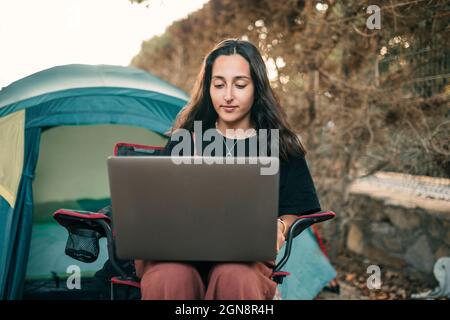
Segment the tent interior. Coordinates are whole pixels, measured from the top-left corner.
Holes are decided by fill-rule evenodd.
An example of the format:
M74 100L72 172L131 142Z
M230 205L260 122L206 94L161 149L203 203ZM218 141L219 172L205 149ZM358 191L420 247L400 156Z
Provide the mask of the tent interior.
M146 145L163 146L168 138L149 130L137 127L118 125L84 125L82 126L61 126L48 128L41 134L40 149L33 187L34 206L32 236L24 289L24 299L30 299L55 298L55 294L59 294L62 299L68 296L61 296L61 292L67 292L65 280L72 272L69 267L74 265L79 267L82 275L81 285L88 284L95 272L102 268L104 263L107 259L106 242L104 238L100 240L100 255L94 263L85 263L72 259L64 253L68 234L66 229L61 226L53 219L52 215L57 209L65 208L92 211L96 211L110 204L106 161L107 157L113 154L115 144L120 141Z

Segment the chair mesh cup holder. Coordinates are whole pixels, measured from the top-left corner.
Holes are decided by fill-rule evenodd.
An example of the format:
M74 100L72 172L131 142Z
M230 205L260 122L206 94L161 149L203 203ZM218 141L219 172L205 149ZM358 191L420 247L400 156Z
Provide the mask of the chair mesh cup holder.
M70 226L67 228L69 233L68 239L66 244L65 253L69 256L77 260L82 262L89 263L96 261L98 257L100 251L99 246L99 239L101 238L101 234L97 231L92 229L81 228L78 226Z

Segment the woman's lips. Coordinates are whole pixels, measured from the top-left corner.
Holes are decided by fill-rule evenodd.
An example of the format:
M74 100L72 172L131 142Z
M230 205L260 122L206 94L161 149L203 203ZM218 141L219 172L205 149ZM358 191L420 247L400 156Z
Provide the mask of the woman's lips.
M229 113L234 111L234 110L238 108L238 106L221 106L221 107L224 111Z

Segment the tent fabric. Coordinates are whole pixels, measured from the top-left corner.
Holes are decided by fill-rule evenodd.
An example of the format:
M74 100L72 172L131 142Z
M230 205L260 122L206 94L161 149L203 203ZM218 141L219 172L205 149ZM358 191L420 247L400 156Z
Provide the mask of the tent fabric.
M23 281L25 276L31 237L33 209L33 202L32 181L34 174L39 151L39 144L41 129L39 128L25 130L25 148L24 167L18 193L18 197L16 201L16 205L13 211L8 210L11 217L6 217L9 223L5 225L0 225L0 233L4 233L2 248L2 255L6 254L6 258L0 266L0 275L6 276L0 288L0 297L3 299L15 299L21 296L23 287Z
M11 252L9 251L9 247L11 235L11 227L13 223L14 210L4 198L0 197L0 299L5 299L4 292L6 287L6 283L8 279L8 274L6 271L6 266L9 264Z
M56 223L53 222L49 223L41 223L33 225L31 245L26 274L27 279L53 279L53 273L56 273L59 277L64 278L70 275L67 270L70 266L75 265L79 267L82 274L87 276L91 276L96 272L101 269L108 258L107 251L106 238L99 239L99 244L100 250L99 255L96 261L91 263L86 263L76 260L65 254L64 255L68 234L67 230Z
M328 259L324 255L310 227L295 238L293 245L293 250L290 257L283 269L291 274L278 286L283 300L309 300L314 299L317 295L330 281L336 277L336 272ZM277 258L279 259L284 255L285 246L283 246Z
M0 158L0 196L4 198L8 203L10 207L14 207L17 191L20 181L23 166L24 146L24 123L25 113L24 111L20 111L0 119L0 143L1 147Z
M123 124L145 128L164 135L171 128L173 121L186 101L180 101L164 98L171 103L162 102L154 99L162 97L157 97L152 93L146 93L138 92L139 96L135 96L136 90L120 89L122 95L117 95L105 94L111 89L105 90L101 89L77 89L73 91L85 91L86 96L79 95L70 97L53 99L45 103L27 109L26 128L65 125Z
M39 127L43 118L48 117L52 120L43 120L56 125L78 124L73 118L63 116L70 114L83 114L85 118L90 117L86 124L125 124L142 127L163 134L169 130L175 117L190 97L183 91L143 70L126 67L103 65L86 65L74 64L72 65L59 66L36 73L13 83L0 91L0 117L25 109L34 109L37 114L27 119L27 127ZM36 116L40 113L41 117Z
M92 65L73 64L69 65L58 66L45 70L41 71L19 80L2 89L0 96L0 116L25 108L43 103L53 99L53 96L48 94L59 92L56 98L65 98L73 95L72 89L85 88L110 88L112 93L120 95L122 93L116 88L133 89L142 92L152 92L156 96L164 96L186 101L189 97L185 92L174 86L143 70L130 67L115 66L109 65Z
M27 266L30 245L33 211L33 203L32 182L38 156L41 131L47 127L69 125L119 124L141 127L163 134L170 128L176 116L188 100L188 95L181 90L142 70L125 67L101 65L97 66L81 65L68 65L53 68L39 72L15 82L0 91L0 131L9 130L13 124L11 120L22 115L22 133L16 130L15 148L20 149L19 135L23 134L23 165L8 155L9 166L14 164L20 168L20 181L15 202L7 192L1 192L0 201L0 296L3 299L17 299L21 297ZM2 153L10 144L15 145L9 139L7 144L1 141Z

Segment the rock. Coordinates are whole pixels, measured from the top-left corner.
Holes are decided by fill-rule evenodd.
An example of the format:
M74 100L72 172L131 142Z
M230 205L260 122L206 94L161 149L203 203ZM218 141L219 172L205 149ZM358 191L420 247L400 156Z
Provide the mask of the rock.
M403 250L402 237L398 230L389 223L385 222L380 223L374 223L371 225L372 237L371 241L374 246L383 249L387 249L388 252L401 253ZM381 243L384 246L380 246Z
M400 276L399 273L400 272L391 271L393 270L388 270L386 273L386 277L390 279L393 278L398 278Z
M408 249L405 255L405 260L414 267L419 270L426 273L432 273L434 262L434 256L431 250L427 237L424 235L418 238L414 244L410 247Z
M352 215L360 217L358 218L370 219L370 221L383 221L386 217L384 213L384 202L380 201L369 196L359 194L350 196L349 203L350 201L354 214Z
M406 262L402 259L388 253L384 250L378 248L372 245L368 245L365 249L365 254L372 260L374 264L379 265L384 265L392 267L396 269L402 269L406 264Z
M360 228L355 224L351 224L348 234L347 239L347 247L352 251L358 254L363 254L364 252L364 237L362 232Z
M380 247L384 247L389 252L399 253L403 251L402 239L400 234L396 228L389 223L385 222L381 222L377 223L373 223L370 225L371 235L371 241L375 246ZM384 246L380 246L381 243Z
M383 238L383 241L384 245L390 252L399 253L403 252L403 246L401 238L397 233L396 235L388 236Z
M442 239L444 232L442 225L442 220L435 217L433 217L430 222L428 229L429 233L433 238L438 239Z
M421 219L419 215L413 210L399 207L391 206L387 206L385 209L385 213L389 218L393 225L402 230L412 230L418 227L421 223Z
M395 228L389 223L385 222L374 222L370 224L370 232L376 236L389 236L395 234L396 232Z
M450 256L450 249L448 245L442 244L438 249L435 254L435 258L436 262L439 258L443 257L447 257Z
M448 232L447 230L446 236L445 234L444 241L445 243L450 246L450 230Z

